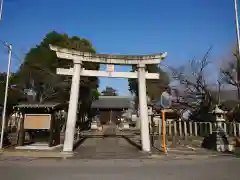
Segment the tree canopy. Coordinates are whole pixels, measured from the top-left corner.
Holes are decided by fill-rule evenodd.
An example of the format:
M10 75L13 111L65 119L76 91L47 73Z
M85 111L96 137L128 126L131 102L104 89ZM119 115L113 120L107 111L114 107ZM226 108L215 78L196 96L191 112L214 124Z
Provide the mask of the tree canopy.
M8 105L15 104L17 103L20 98L21 100L22 95L18 90L14 89L14 87L10 85L9 84L10 89L9 87L8 94ZM3 73L0 73L0 105L3 105L5 92L5 88L6 78L7 75L4 71ZM15 76L15 74L12 74L11 77ZM9 110L11 111L11 107Z
M166 72L164 72L161 68L156 65L147 65L146 67L146 71L148 71L150 73L159 73L160 75L160 79L153 80L151 79L147 79L146 82L147 93L150 99L155 100L159 100L162 92L166 90L168 86L169 82L169 78ZM129 91L137 96L138 96L138 80L136 79L129 79L128 81L129 87ZM132 66L132 71L133 73L136 69L136 66Z
M48 101L57 102L66 102L69 100L69 96L71 84L71 77L58 75L56 73L56 68L67 68L72 67L72 62L67 60L58 59L55 52L50 50L49 45L50 44L58 46L65 48L77 50L84 52L96 53L96 51L90 42L86 39L75 36L71 37L66 34L61 34L55 31L51 31L53 32L49 32L39 44L29 50L25 57L23 62L17 72L11 75L9 87L8 105L13 105L18 103L22 101L32 100L39 103L43 103ZM99 95L97 90L99 82L97 77L81 77L80 88L80 102L85 105L80 109L86 112L89 108L93 99L96 99ZM0 99L1 103L3 103L5 87L6 75L5 73L0 73L0 90L1 94ZM85 69L98 70L100 65L96 63L84 63L83 66ZM36 95L36 98L27 98L31 95Z
M58 75L56 73L56 68L61 67L71 67L73 62L65 60L57 59L56 53L49 49L49 44L59 46L65 48L77 50L84 52L89 52L94 53L96 52L91 43L86 39L82 38L82 39L76 36L70 37L66 34L62 34L52 31L46 35L40 44L33 48L27 53L23 63L20 67L16 74L11 78L11 84L16 84L19 90L23 91L23 89L28 90L30 89L36 92L37 98L35 99L39 102L62 100L63 101L67 101L69 97L70 86L71 82L71 77ZM98 89L98 81L97 77L81 77L81 89L80 93L82 94L91 89ZM93 63L84 63L83 66L86 69L90 69L99 70L99 64Z
M105 96L118 96L117 91L117 90L111 87L107 86L105 89L105 90L102 91L102 95Z

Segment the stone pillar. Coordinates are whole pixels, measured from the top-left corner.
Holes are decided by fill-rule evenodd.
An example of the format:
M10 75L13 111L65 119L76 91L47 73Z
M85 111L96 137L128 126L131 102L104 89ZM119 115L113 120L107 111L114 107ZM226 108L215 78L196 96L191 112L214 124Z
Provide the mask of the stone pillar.
M155 127L153 120L153 111L151 106L148 106L148 122L150 126L149 128L151 133L155 132L154 131L154 127Z
M141 138L142 150L146 152L150 152L151 151L150 144L149 128L148 113L147 100L146 87L145 68L145 64L139 64L138 67L138 82L139 100L140 120Z
M71 88L69 104L68 111L67 121L65 133L65 137L63 149L63 152L67 152L72 153L73 151L74 138L76 121L77 119L78 101L79 97L80 81L81 63L82 62L74 62L73 72Z
M136 121L136 128L139 129L140 129L141 125L140 122L140 118L141 117L137 116Z

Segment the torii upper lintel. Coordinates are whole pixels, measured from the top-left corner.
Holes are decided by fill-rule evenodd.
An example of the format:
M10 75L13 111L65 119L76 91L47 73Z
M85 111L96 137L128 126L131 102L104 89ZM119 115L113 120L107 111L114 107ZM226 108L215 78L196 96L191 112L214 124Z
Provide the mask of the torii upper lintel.
M61 58L71 60L92 62L104 64L129 64L129 65L133 64L137 65L138 64L158 64L167 56L167 52L147 55L118 55L98 54L94 54L86 52L82 52L74 50L67 49L52 45L49 45L51 50L55 51L58 57Z

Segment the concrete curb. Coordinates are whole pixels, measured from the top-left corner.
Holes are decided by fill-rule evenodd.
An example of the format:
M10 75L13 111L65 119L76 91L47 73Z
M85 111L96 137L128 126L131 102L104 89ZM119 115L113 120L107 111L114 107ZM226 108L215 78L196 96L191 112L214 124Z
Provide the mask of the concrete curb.
M17 157L29 158L53 159L85 159L80 157L80 158L75 156L75 154L71 153L57 152L37 151L7 151L1 150L0 153L0 157L6 158ZM147 155L139 158L137 159L168 159L166 160L173 159L200 159L216 157L222 157L226 156L231 157L235 157L234 154L189 154L177 154L169 152L170 153L164 154L165 153L159 154L154 154L156 153L150 154L145 154Z
M152 155L151 158L156 159L172 160L174 160L175 158L175 160L179 159L180 160L187 159L191 160L192 159L204 159L218 157L222 157L218 155Z
M75 156L72 154L68 154L60 152L39 152L35 151L37 152L29 151L22 152L16 151L2 151L1 153L0 151L0 156L5 157L21 157L38 158L62 158L64 159L69 158Z

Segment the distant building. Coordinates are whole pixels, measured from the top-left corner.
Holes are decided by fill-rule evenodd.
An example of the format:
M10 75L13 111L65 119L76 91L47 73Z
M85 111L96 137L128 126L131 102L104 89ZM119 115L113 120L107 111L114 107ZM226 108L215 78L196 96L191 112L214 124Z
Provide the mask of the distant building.
M91 107L94 112L97 113L94 115L99 116L100 121L102 124L106 124L112 122L117 123L118 119L123 116L129 116L129 114L133 111L134 103L134 99L133 97L119 96L99 96L99 99L94 101L93 102Z

